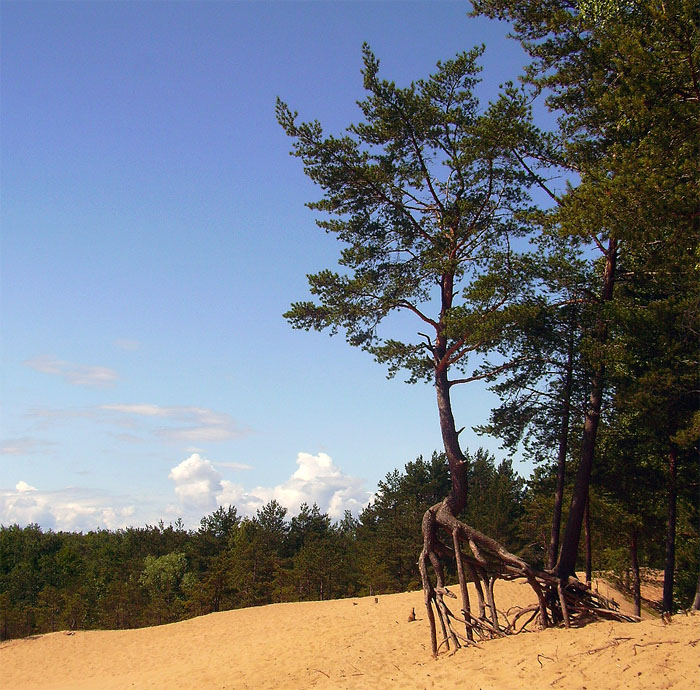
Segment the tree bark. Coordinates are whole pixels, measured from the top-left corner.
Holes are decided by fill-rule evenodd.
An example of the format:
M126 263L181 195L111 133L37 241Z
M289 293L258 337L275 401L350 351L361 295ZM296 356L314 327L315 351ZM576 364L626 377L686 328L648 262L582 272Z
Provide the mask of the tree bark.
M444 331L445 318L452 306L454 297L454 273L449 271L441 276L441 311L435 346L433 352L435 363L435 383L440 426L444 447L448 460L452 483L450 493L445 501L445 505L455 517L465 508L467 499L467 463L460 447L451 404L450 391L451 386L448 378L449 356L447 349L447 338Z
M668 501L667 525L665 551L665 562L663 592L662 612L667 613L673 612L673 584L675 568L675 544L676 522L677 484L677 451L676 447L671 447L669 454Z
M555 491L552 524L549 549L548 568L551 570L555 568L558 556L564 488L565 483L566 460L568 449L568 436L570 416L570 403L572 387L573 369L573 324L571 324L569 337L564 387L564 397L562 403L562 412L558 453L557 472L557 483Z
M694 610L700 611L700 566L698 572L698 579L695 597L691 609Z
M572 498L556 574L562 579L575 575L575 570L584 511L593 463L597 433L602 405L605 374L605 363L602 355L598 355L600 360L594 365L589 401L585 413L581 450L581 457L576 476ZM605 265L600 302L602 307L612 299L615 280L618 243L616 239L610 238L605 256ZM608 327L604 315L600 315L595 328L595 340L601 346L606 345L608 338Z
M446 504L452 514L456 517L465 508L467 499L467 463L459 445L458 436L452 410L450 395L450 387L446 371L437 370L436 375L436 388L439 417L442 438L450 469L452 484L450 492L446 500Z
M633 528L630 537L630 548L631 564L633 580L632 584L633 586L634 612L635 616L641 616L641 587L640 572L638 558L638 538L637 529Z
M592 547L591 540L590 517L590 493L588 494L586 502L584 518L585 540L586 555L585 566L585 581L587 586L590 587L592 580Z

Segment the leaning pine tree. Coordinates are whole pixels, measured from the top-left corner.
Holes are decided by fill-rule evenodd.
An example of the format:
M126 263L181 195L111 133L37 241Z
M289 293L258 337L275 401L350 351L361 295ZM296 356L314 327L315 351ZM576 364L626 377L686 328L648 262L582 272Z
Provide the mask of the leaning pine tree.
M501 333L538 317L538 290L530 278L533 258L514 249L528 237L529 185L534 182L532 168L521 165L533 129L525 102L513 88L482 113L472 90L478 82L479 47L438 65L436 73L403 89L378 77L378 61L365 45L363 76L367 97L359 104L365 121L350 126L342 137L325 136L319 122L297 123L297 114L279 101L276 118L294 142L292 153L303 161L306 174L324 190L324 197L308 206L329 215L317 223L343 243L339 272L324 270L307 278L316 301L295 302L285 316L295 328L344 330L349 343L369 352L393 374L406 369L409 382L430 381L435 385L440 426L451 477L450 495L426 511L422 523L424 545L419 560L434 655L441 645L475 644L476 640L520 631L535 618L544 626L590 615L619 616L607 602L572 578L562 582L554 572L537 570L496 542L458 519L467 502L467 460L461 449L451 403L452 387L496 375L514 364L503 351L502 363L475 371L473 357L501 351ZM536 593L538 604L507 616L496 609L493 588L496 578L525 578ZM401 341L380 336L378 329L384 319L398 310L413 315L419 324L415 340ZM461 597L461 617L450 611L445 597L457 597L446 588L444 565L455 561ZM466 581L473 581L479 602L472 611ZM437 625L443 637L438 645Z

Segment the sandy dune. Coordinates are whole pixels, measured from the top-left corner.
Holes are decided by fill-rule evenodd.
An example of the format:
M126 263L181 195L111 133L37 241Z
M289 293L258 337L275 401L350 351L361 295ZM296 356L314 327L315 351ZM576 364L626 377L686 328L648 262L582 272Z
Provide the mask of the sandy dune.
M420 591L372 598L274 605L224 612L165 626L125 631L60 632L28 639L10 641L0 644L0 687L4 690L153 689L242 690L248 688L459 688L472 689L549 688L583 689L696 688L700 679L700 615L677 615L669 626L654 617L637 624L601 622L576 630L548 630L492 641L432 660L428 651L429 634ZM496 597L500 609L532 599L527 584L498 583ZM412 606L416 609L417 621L407 622Z

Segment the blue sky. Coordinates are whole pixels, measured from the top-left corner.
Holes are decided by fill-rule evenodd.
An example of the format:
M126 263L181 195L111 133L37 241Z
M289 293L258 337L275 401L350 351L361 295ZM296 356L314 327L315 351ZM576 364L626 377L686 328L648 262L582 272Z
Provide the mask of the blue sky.
M183 519L191 526L222 502L233 502L245 513L274 497L294 511L302 500L314 501L337 518L346 507L356 512L387 472L441 446L432 387L387 380L383 368L339 337L294 331L281 316L291 302L306 297L306 274L335 264L339 246L319 230L304 203L320 195L305 176L273 114L278 95L305 119L317 118L335 133L359 118L361 44L367 40L381 61L381 74L402 84L427 76L437 62L484 41L482 102L494 97L501 82L517 77L525 58L503 24L467 18L467 2L33 2L2 4L2 292L2 454L0 458L0 520L2 524L38 522L45 528L82 530ZM492 400L480 385L455 390L455 410L465 446L498 449L498 442L471 434L470 426L486 422Z

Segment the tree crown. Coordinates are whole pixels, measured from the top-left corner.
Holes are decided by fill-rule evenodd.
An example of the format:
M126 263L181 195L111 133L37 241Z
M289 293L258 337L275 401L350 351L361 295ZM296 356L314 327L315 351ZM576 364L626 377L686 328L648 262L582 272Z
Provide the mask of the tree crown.
M294 142L292 153L303 161L305 172L324 192L323 198L307 205L327 215L316 222L344 244L339 261L341 271L323 270L308 277L313 301L295 302L285 316L295 328L345 330L349 344L363 348L388 365L390 375L407 369L410 381L432 378L435 371L455 366L464 370L469 352L489 350L514 316L531 268L526 257L514 251L512 240L527 234L528 186L534 176L520 165L519 156L535 133L523 95L510 85L498 101L482 111L474 94L480 68L476 64L484 48L475 48L438 65L434 75L403 88L379 77L379 63L367 45L363 46L365 98L359 104L364 120L349 126L343 136L326 136L319 122L297 123L297 114L281 101L277 102L277 119ZM418 319L421 332L406 341L380 337L378 325L396 311L410 312Z

